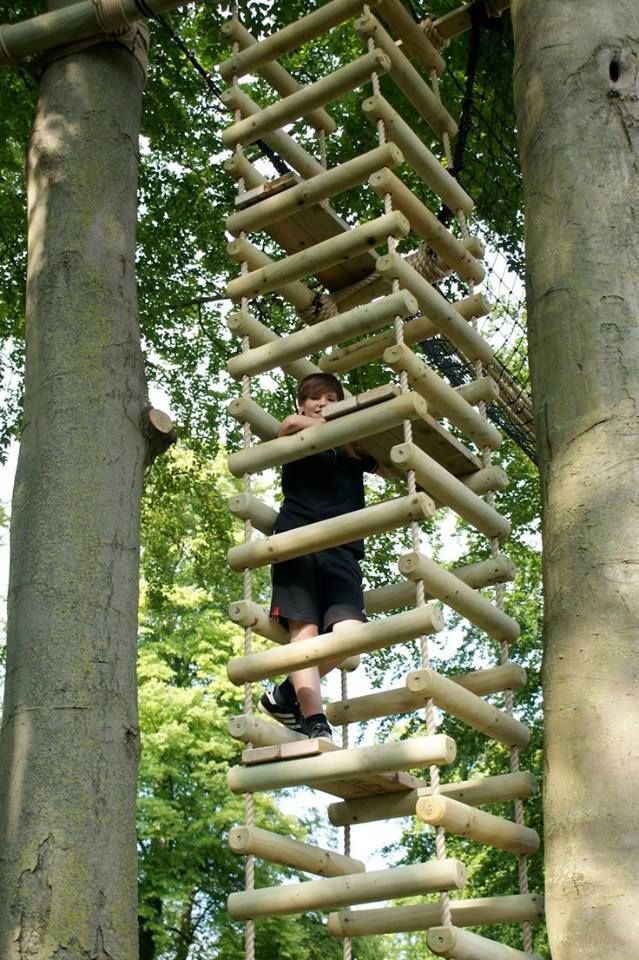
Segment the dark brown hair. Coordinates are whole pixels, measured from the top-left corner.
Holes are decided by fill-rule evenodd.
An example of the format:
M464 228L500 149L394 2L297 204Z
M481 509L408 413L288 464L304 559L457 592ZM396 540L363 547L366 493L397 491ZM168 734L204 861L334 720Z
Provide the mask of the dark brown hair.
M297 403L301 405L309 398L326 391L334 391L339 401L344 399L344 391L342 385L336 377L330 374L319 373L307 376L299 383L297 395Z

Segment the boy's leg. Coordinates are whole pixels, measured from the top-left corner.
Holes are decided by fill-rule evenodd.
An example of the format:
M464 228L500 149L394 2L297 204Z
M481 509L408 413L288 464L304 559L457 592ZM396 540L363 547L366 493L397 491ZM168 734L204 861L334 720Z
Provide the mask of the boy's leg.
M302 713L305 717L317 714L323 713L320 690L320 672L317 666L295 671L290 674L290 678L295 690ZM317 625L289 619L289 634L291 642L307 639L317 636L319 632Z

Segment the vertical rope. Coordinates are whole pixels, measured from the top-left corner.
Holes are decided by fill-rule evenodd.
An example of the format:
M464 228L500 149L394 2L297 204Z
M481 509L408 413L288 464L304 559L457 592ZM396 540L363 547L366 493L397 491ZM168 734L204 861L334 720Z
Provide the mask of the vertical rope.
M245 925L245 960L255 960L255 921L248 921ZM250 853L245 860L245 891L253 890L255 886L255 857ZM247 827L251 828L254 824L254 802L252 793L244 794L245 820ZM252 600L252 577L250 568L244 568L243 573L243 600L248 601ZM244 683L244 713L250 716L253 712L252 683ZM252 653L252 631L250 627L244 629L244 655ZM251 431L250 426L246 421L243 425L243 449L251 446ZM250 378L244 375L241 382L242 398L250 398ZM247 519L244 523L244 542L251 541L253 530L251 521ZM251 491L251 476L247 472L243 478L243 489L248 495ZM249 337L243 336L240 349L245 352L250 349ZM237 190L240 197L245 191L244 178L239 178ZM231 14L234 19L238 17L236 0L232 1ZM246 261L242 261L240 269L243 276L249 269ZM239 310L244 311L248 306L247 298L242 298ZM233 54L239 53L239 44L236 40L233 44ZM236 110L233 118L237 121L242 119L241 111ZM239 86L238 76L234 75L232 79L233 86ZM241 145L237 144L235 150L237 155L242 152ZM241 233L239 238L244 239L246 234Z
M528 872L528 855L519 855L518 860L518 876L520 893L525 894L529 893ZM525 921L521 923L524 951L533 952L532 926L531 922ZM453 169L453 159L448 132L442 132L442 141L448 168ZM466 218L462 210L456 210L455 214L463 239L467 240L470 235ZM510 766L512 774L519 771L519 747L510 747ZM524 811L522 799L517 799L514 803L515 822L519 825L524 825ZM502 583L495 586L495 605L500 609L504 608L505 589ZM504 694L505 711L509 716L513 716L513 690L506 690ZM500 663L505 664L509 657L509 644L505 641L500 641ZM492 458L490 448L486 446L481 451L482 467L490 467ZM439 79L435 71L431 71L431 80L434 93L441 102ZM490 544L491 556L496 557L499 551L499 538L491 538ZM479 360L473 365L476 380L483 376L483 363ZM489 505L494 507L496 497L490 490L484 498ZM486 404L482 401L478 406L478 411L484 419L487 419ZM471 296L474 292L474 283L468 282L468 291ZM472 319L472 327L478 329L477 321Z
M343 829L343 854L350 857L351 851L351 830L350 825L346 824ZM341 684L341 698L343 702L348 699L348 680L346 670L341 670L340 676ZM352 960L352 941L350 937L346 937L343 941L343 960ZM349 746L349 734L348 721L342 725L341 732L342 749L347 749Z

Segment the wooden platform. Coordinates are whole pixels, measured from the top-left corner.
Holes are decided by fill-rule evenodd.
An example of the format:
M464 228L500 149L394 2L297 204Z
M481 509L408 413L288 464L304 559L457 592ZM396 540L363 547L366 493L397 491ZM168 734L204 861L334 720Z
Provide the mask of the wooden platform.
M480 459L435 419L427 415L425 420L412 421L413 442L454 476L458 478L465 477L483 468ZM390 461L389 453L392 446L405 442L402 428L395 428L357 442L362 448L379 462L388 465Z
M316 244L347 232L351 228L326 202L321 205L317 204L306 208L299 213L263 228L289 255L310 248ZM374 251L370 251L321 271L316 274L318 281L331 293L349 286L374 272L377 255Z
M344 780L325 782L311 788L345 800L394 793L404 793L428 786L425 782L409 774L400 772L383 774L361 774ZM285 743L245 750L242 754L242 762L246 765L251 765L316 756L322 753L338 751L342 748L331 741L322 738L312 739L304 738L293 742Z

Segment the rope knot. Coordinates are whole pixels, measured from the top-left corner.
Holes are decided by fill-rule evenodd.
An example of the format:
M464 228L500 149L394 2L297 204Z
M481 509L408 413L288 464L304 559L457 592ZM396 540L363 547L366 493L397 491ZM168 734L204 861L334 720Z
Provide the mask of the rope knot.
M122 0L91 0L95 11L96 19L101 30L107 34L116 34L126 32L130 25L124 7Z

